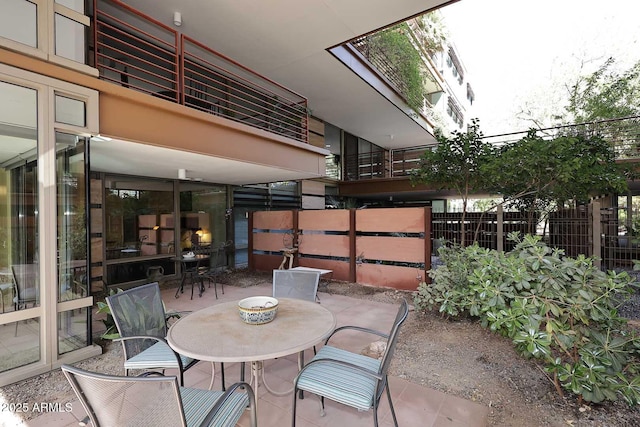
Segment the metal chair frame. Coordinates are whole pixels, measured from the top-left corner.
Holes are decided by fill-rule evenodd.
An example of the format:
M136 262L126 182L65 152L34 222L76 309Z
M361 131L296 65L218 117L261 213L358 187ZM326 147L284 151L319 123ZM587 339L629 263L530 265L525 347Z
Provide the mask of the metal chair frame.
M296 426L296 415L297 391L301 390L313 392L299 387L299 381L305 377L305 373L309 368L314 369L325 364L329 368L347 368L353 377L359 376L373 379L376 385L370 408L373 408L374 427L378 427L378 411L379 403L382 393L386 390L388 400L395 427L398 425L389 389L387 373L395 348L400 328L408 316L408 304L404 299L399 308L391 330L388 334L372 329L356 326L343 326L336 329L325 341L325 346L318 353L299 373L294 381L293 405L292 410L292 427ZM347 330L351 330L376 335L387 339L387 345L378 369L375 371L351 362L325 356L326 352L330 354L334 348L328 345L331 338L338 333ZM322 407L321 415L324 415L324 396L320 396ZM330 386L331 377L326 376L324 380ZM341 351L346 355L351 352ZM365 356L355 355L360 358Z
M174 425L187 426L187 417L191 417L190 422L198 422L198 427L211 426L215 420L216 427L229 427L235 426L243 411L239 405L248 407L250 411L250 422L252 427L257 427L256 403L253 390L249 384L242 382L235 383L225 392L180 388L176 376L165 376L155 373L137 377L123 377L86 371L69 365L62 365L62 370L88 415L88 419L94 427L107 426L113 423L123 426L131 424L140 427L155 427L159 425ZM227 417L222 420L215 418L218 416ZM173 417L172 421L166 418Z
M106 301L109 306L113 318L121 338L113 340L122 342L125 361L138 354L142 353L156 343L160 343L170 348L165 338L167 333L166 314L160 296L160 291L158 282L154 282L137 287L122 292L106 297ZM155 335L135 333L134 335L127 333L127 326L118 309L120 299L129 298L137 294L144 294L150 290L154 298L150 303L149 312L157 316L155 328L157 333ZM185 367L179 354L172 350L175 355L178 364L179 370L180 385L184 385L184 372L198 362L198 360L193 360ZM168 366L159 366L149 363L150 364L139 369L161 369L164 371ZM125 375L129 375L129 369L125 368ZM224 385L224 373L222 373L223 383ZM144 328L148 331L152 328ZM133 347L138 345L138 349Z

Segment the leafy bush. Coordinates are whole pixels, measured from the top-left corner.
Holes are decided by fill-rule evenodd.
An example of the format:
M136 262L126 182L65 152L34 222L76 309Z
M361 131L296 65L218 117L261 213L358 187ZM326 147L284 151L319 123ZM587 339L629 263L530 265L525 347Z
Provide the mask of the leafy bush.
M619 316L617 309L634 290L636 285L628 273L602 272L593 263L593 259L582 256L575 258L565 257L562 250L548 247L537 237L513 234L508 237L518 243L513 251L506 253L481 248L475 245L464 248L456 247L442 247L439 252L445 264L429 272L434 284L421 283L414 300L417 310L437 310L449 316L467 315L479 318L481 324L511 339L520 355L538 359L561 396L566 389L591 403L622 398L632 405L640 403L640 339L626 327L626 319Z

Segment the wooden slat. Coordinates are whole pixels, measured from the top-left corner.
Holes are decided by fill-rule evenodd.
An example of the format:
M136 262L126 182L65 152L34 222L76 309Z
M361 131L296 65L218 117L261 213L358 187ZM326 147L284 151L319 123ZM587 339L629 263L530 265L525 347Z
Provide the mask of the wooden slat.
M278 233L254 233L253 248L254 251L280 251L284 248L284 244L283 239L284 234Z
M282 257L271 255L260 254L258 255L254 255L254 266L255 270L260 271L270 271L277 268L280 264L282 260Z
M299 228L302 230L339 231L349 231L349 210L323 210L321 211L303 211L299 212Z
M424 281L425 272L414 268L374 264L360 264L357 269L357 283L365 284L380 287L387 287L402 290L416 290L420 282L418 276Z
M404 262L413 262L420 263L424 262L424 240L419 238L407 238L380 236L356 236L356 253L359 257L362 254L365 259L372 260L382 260Z
M311 258L301 258L299 260L299 266L333 270L332 274L322 276L321 280L329 280L348 281L349 275L349 263L347 262L336 260L319 259Z
M255 212L254 217L254 223L253 225L255 229L259 229L282 230L291 229L293 225L293 211L262 211L260 212Z
M342 257L349 257L349 237L346 235L333 235L311 234L306 234L299 237L299 250L300 254L305 254L320 255Z
M91 208L90 211L91 218L90 233L99 233L103 231L103 208Z
M360 210L356 211L356 230L362 232L424 232L424 208L384 208L382 209L376 209Z

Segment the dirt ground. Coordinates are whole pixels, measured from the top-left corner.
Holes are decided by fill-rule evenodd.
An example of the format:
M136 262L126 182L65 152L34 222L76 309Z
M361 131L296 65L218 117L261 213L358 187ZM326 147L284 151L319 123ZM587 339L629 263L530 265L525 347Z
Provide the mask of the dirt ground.
M553 385L541 368L532 361L524 359L516 353L510 341L469 320L448 320L435 313L417 313L413 310L402 328L395 356L391 366L391 374L421 385L476 402L489 407L489 425L502 427L545 426L572 426L587 427L640 426L640 409L629 408L623 401L605 405L579 405L576 399L569 395L559 397ZM403 297L412 302L412 293L375 289L354 284L332 283L325 291L384 302L394 302Z
M489 426L576 426L585 427L640 426L640 409L630 409L624 402L604 405L579 405L572 396L559 397L545 373L532 361L526 360L516 354L509 340L492 333L471 320L446 320L435 314L422 314L412 311L402 330L391 368L391 374L446 393L475 401L489 408ZM6 401L65 402L73 400L73 393L59 370L0 389ZM412 293L381 289L341 282L332 282L320 286L320 291L383 302L396 303L403 297L412 302ZM108 344L103 355L77 364L85 369L121 374L121 346ZM233 279L224 282L242 286L249 286L271 280L265 273L233 272Z

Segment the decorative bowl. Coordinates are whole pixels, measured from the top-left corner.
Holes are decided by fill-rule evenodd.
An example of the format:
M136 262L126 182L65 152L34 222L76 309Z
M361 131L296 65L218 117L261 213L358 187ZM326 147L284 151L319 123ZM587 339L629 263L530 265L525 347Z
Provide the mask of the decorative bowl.
M253 325L258 325L271 322L275 318L278 307L278 301L276 298L264 296L247 297L238 302L239 315L244 322Z
M183 258L195 258L195 256L194 252L188 252L183 254Z

